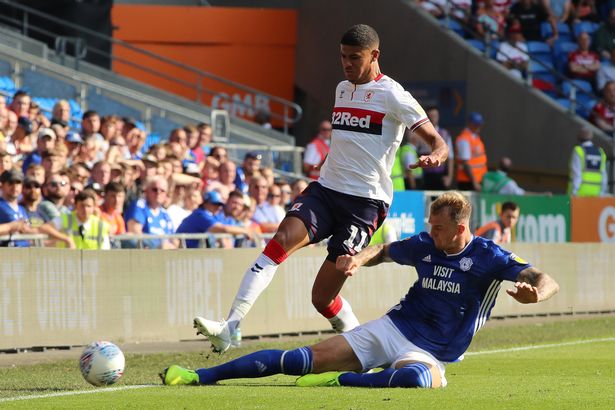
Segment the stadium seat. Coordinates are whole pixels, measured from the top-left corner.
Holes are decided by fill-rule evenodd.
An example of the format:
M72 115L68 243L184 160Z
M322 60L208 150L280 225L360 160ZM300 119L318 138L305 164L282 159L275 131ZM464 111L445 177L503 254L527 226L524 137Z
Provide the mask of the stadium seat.
M569 53L577 50L578 46L576 43L568 41L558 41L554 44L553 53L554 57L554 61L557 71L564 74L567 70L568 57Z
M562 90L566 96L570 95L570 90L574 87L583 91L587 94L593 94L592 84L587 81L576 79L578 80L571 80L565 81L562 85ZM582 93L577 92L577 96Z
M576 111L577 114L582 117L586 119L588 119L590 115L593 108L597 102L598 101L592 98L586 98L588 99L577 100Z
M549 45L545 42L537 41L528 41L527 44L528 52L531 54L551 54L551 49Z
M587 21L582 21L580 22L575 24L573 28L573 30L575 38L578 38L579 34L585 32L589 33L591 36L598 29L599 25L598 23Z
M475 48L482 52L484 52L486 47L485 48L485 44L483 41L475 39L470 39L468 40L467 40L470 45Z
M532 73L533 78L532 83L533 87L538 89L542 91L555 99L558 95L558 91L556 86L557 82L557 78L553 74L545 72Z
M556 100L558 104L568 110L570 109L571 105L570 101L566 98L557 98Z
M571 41L573 40L571 31L569 26L565 23L559 22L557 25L559 40L566 41ZM550 22L543 22L540 27L541 37L545 40L549 39L553 35L553 31Z
M7 76L3 76L5 77L0 77L0 90L5 92L9 94L13 94L16 90L16 88L15 84L11 78Z
M532 61L531 59L529 66L528 71L533 74L542 73L550 73L553 69L554 68L552 62L548 61L537 60L533 59Z
M459 36L464 37L465 35L465 31L462 25L457 21L453 19L449 18L450 19L445 19L441 20L441 24L445 27L446 27L458 34Z

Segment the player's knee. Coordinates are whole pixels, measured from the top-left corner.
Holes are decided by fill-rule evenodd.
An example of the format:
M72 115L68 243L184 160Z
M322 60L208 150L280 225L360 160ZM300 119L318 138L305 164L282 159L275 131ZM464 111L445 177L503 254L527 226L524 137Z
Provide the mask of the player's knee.
M304 375L312 372L313 366L313 354L311 348L306 346L301 348L285 351L282 356L281 360L282 370L281 368L282 373L289 375Z
M429 366L423 363L415 362L398 369L392 376L389 383L390 387L426 388L439 387L434 385L431 371Z

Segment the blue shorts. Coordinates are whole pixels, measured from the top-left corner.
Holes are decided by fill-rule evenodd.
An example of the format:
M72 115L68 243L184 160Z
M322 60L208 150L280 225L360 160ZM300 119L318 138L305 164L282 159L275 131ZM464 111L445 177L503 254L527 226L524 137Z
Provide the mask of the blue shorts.
M286 217L296 217L302 220L308 232L310 243L316 243L331 236L328 245L328 260L335 262L338 256L347 254L354 255L368 245L373 234L383 222L387 214L389 206L384 201L345 194L326 188L317 182L312 182L296 199L288 212Z

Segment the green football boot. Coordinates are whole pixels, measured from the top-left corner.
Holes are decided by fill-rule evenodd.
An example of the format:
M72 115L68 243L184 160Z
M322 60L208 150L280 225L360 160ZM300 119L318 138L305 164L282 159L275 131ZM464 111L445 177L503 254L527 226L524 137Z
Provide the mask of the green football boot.
M338 379L341 374L346 372L330 371L332 372L328 372L317 374L307 374L298 378L296 381L296 385L300 387L315 387L336 386L340 386Z
M164 371L158 375L161 377L163 384L171 386L176 385L199 385L199 377L197 373L193 370L186 369L181 367L177 365L173 365L163 370Z

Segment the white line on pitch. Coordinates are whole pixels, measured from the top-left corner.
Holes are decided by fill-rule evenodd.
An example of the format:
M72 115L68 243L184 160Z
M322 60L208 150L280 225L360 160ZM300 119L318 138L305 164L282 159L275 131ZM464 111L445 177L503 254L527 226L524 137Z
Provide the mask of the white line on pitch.
M597 339L590 339L567 342L557 343L552 344L534 345L517 347L502 349L498 349L465 353L465 356L482 355L489 354L502 353L531 350L546 348L559 347L584 344L615 341L615 338L601 338Z
M34 399L47 398L66 396L89 394L104 393L121 391L126 390L139 389L144 388L155 387L158 385L129 385L127 386L123 386L104 388L88 390L72 391L54 393L35 395L20 396L7 398L1 398L0 403L5 402Z

